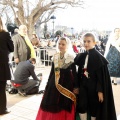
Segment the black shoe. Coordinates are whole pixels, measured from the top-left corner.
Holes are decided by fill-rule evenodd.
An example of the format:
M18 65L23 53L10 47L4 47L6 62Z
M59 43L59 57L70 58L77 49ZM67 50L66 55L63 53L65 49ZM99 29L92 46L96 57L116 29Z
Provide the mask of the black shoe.
M0 115L2 115L10 113L12 111L5 110L4 112L0 113Z
M26 93L19 91L18 90L18 94L24 97L28 96L26 94Z
M37 93L39 94L43 94L44 92L44 90L42 90Z
M117 85L117 83L114 83L114 85Z
M114 83L114 80L112 80L112 83Z

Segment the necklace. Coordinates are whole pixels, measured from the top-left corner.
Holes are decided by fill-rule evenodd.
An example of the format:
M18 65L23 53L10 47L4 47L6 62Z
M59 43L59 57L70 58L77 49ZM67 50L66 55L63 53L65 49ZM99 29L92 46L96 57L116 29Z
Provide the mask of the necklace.
M62 53L60 53L60 59L63 59L64 58L64 54Z
M63 59L64 58L64 54L63 56L60 56L60 59Z

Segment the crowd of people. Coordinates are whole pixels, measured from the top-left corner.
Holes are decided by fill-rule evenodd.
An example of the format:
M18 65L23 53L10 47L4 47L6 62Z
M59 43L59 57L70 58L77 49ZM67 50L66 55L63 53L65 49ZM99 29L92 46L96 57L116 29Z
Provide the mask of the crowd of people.
M113 94L112 89L111 78L112 76L112 82L117 85L116 79L120 76L120 64L119 60L120 56L120 44L119 40L120 33L120 29L116 28L108 40L107 46L103 45L103 41L98 41L93 33L89 32L84 33L80 40L79 47L77 46L75 41L71 41L68 37L63 36L63 37L59 36L55 45L56 49L56 53L53 55L51 69L45 89L44 93L38 112L36 116L36 120L117 120ZM0 74L0 91L0 115L10 113L7 109L6 90L5 92L6 84L7 80L11 79L9 64L9 60L8 55L9 57L10 52L13 52L13 57L16 64L16 69L14 73L14 79L12 81L18 90L20 94L23 94L23 96L36 86L39 87L41 80L39 80L34 71L34 65L36 62L36 48L40 47L40 42L35 34L31 40L30 40L27 33L27 27L24 25L20 25L17 34L10 36L8 32L4 30L1 18L0 19ZM48 47L51 47L51 41L48 42ZM31 75L34 79L28 79Z

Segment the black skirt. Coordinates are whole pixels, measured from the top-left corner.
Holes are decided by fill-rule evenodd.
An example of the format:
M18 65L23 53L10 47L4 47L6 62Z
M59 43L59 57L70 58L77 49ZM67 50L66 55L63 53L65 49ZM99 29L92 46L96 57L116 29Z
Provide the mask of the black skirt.
M43 98L41 102L40 108L45 111L53 112L54 113L58 112L62 110L65 110L70 112L72 108L72 104L73 104L72 100L71 100L60 93L57 89L55 83L55 75L53 71L51 78L48 81L45 91ZM73 91L73 81L71 75L70 69L64 70L66 69L62 69L61 71L60 69L60 75L59 84L60 84L67 89L71 91Z

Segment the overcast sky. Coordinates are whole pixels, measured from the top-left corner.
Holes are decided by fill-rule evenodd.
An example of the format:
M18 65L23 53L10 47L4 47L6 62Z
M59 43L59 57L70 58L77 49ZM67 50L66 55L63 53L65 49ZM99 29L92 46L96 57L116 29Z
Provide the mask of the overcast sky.
M111 29L109 30L111 30L115 28L116 27L120 27L120 7L119 0L86 0L86 4L84 9L80 8L73 8L69 7L68 9L64 10L57 11L55 14L56 18L55 23L55 25L65 25L73 28L79 31L80 30L86 28L88 29L97 28L101 30Z

